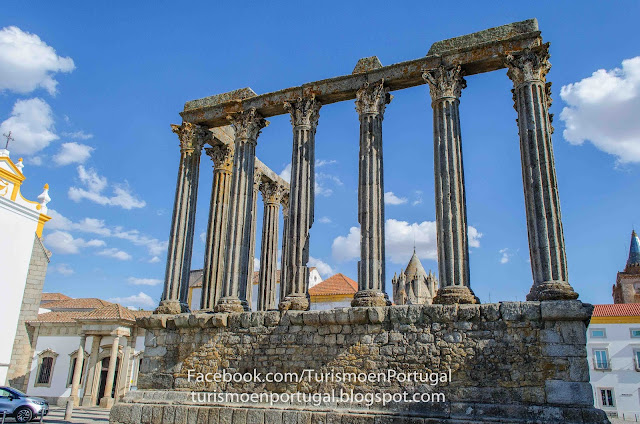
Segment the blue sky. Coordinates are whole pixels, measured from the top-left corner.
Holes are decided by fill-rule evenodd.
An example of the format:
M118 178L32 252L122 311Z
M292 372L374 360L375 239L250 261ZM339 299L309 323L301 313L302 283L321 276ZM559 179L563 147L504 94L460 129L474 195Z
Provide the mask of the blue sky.
M550 41L552 69L548 77L553 83L554 144L571 284L588 303L610 303L615 274L625 266L631 227L640 227L638 184L640 173L640 67L637 27L638 2L556 2L525 4L396 2L286 2L257 3L208 2L133 4L126 2L61 4L5 1L0 16L0 129L14 131L12 158L25 157L25 197L34 199L49 182L53 220L45 227L45 243L54 252L44 289L79 297L118 299L124 304L152 308L160 298L179 153L178 142L168 124L181 122L178 114L186 101L249 86L259 94L351 72L359 58L376 55L384 65L424 56L433 42L536 16L545 41ZM470 77L460 103L469 223L473 228L471 255L471 286L482 301L523 300L531 285L517 130L511 96L511 83L504 70ZM387 281L409 261L414 239L425 268L435 270L432 120L427 86L395 92L384 119L385 191L389 192L387 206ZM356 240L358 120L352 101L323 107L317 132L318 186L310 253L325 278L337 271L356 279ZM288 116L273 117L258 140L257 157L280 174L291 161L291 129ZM205 231L212 175L210 159L203 155L193 268L201 267L205 248L199 236ZM259 201L258 252L263 207Z

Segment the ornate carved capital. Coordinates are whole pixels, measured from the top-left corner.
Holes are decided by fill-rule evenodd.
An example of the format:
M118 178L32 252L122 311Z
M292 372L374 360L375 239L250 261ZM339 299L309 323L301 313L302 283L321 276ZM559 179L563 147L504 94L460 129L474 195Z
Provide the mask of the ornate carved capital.
M379 115L383 116L385 111L386 105L390 102L393 97L389 94L389 88L384 86L384 80L382 80L378 83L367 83L360 89L356 92L356 110L360 116L365 115Z
M180 125L171 124L172 131L178 135L180 142L181 152L190 153L196 151L200 153L202 146L212 138L212 133L204 126L186 122L184 122Z
M254 183L253 187L255 193L256 192L260 189L260 186L262 182L262 175L263 177L262 171L260 171L256 166L254 173Z
M255 107L251 109L236 113L226 117L235 130L236 139L241 139L247 142L251 142L255 144L257 142L257 138L264 127L268 126L269 122L262 117L257 111Z
M277 182L273 181L264 181L260 184L259 188L263 196L263 200L265 203L274 204L278 205L281 204L286 191L285 187L281 184Z
M463 77L463 72L461 69L460 65L448 67L442 65L435 69L423 71L422 78L429 84L432 101L435 101L444 98L459 98L462 90L467 86L466 81Z
M533 48L528 48L517 54L509 55L505 56L505 64L508 68L507 75L514 83L516 87L525 82L536 81L540 81L545 82L546 76L550 69L551 65L549 61L550 56L549 51L549 42L541 46Z
M288 216L289 204L289 199L290 191L286 190L283 196L282 195L281 205L283 209L283 216L286 217Z
M319 110L322 104L314 98L316 97L312 97L310 98L299 98L296 100L284 103L285 110L289 112L291 116L291 123L294 128L301 127L315 131L319 118Z
M233 145L220 144L205 149L206 154L211 158L214 164L215 170L227 171L231 171L233 167L233 156L234 150Z

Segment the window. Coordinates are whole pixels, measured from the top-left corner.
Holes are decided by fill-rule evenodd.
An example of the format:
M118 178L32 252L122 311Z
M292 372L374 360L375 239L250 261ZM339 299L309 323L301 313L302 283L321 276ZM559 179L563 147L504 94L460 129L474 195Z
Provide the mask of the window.
M59 355L50 349L46 349L38 355L38 369L36 374L35 387L50 387L56 358Z
M634 355L635 365L636 371L640 371L640 349L634 349Z
M606 336L606 334L605 329L591 329L591 337L594 338L605 338Z
M640 338L640 329L630 329L630 334L632 338Z
M70 360L70 366L69 370L67 383L67 387L71 387L73 382L73 377L75 372L75 368L78 351L78 350L70 354L71 359ZM80 380L80 384L82 384L86 363L85 359L87 356L86 351L83 358L83 363L81 369Z
M601 401L601 406L604 407L614 407L615 403L613 395L613 389L600 389Z
M608 359L607 350L601 349L597 349L599 350L594 350L594 368L597 369L609 369L609 364Z

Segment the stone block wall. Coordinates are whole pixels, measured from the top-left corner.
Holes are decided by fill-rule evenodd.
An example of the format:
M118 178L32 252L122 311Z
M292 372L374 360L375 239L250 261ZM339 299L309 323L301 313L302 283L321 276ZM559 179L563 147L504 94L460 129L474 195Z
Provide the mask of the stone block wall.
M576 300L547 302L509 302L475 305L417 305L380 308L347 308L322 311L253 312L234 314L204 314L156 315L140 319L138 324L147 329L145 353L138 381L140 392L132 394L112 410L112 423L129 423L131 413L144 412L145 404L161 416L169 406L174 417L180 408L204 410L201 414L218 414L202 422L249 422L247 418L234 418L254 414L260 415L256 422L268 422L266 414L283 414L291 410L311 419L327 422L326 410L336 410L339 422L370 422L401 417L426 422L557 422L569 423L608 422L603 412L594 408L587 363L585 330L593 308ZM190 391L259 393L266 392L327 392L333 389L366 393L426 392L434 390L445 394L446 402L423 404L364 405L338 404L317 407L290 403L283 405L194 405ZM301 372L305 369L328 372L383 372L388 369L403 372L451 371L451 382L434 387L428 384L387 381L382 384L306 381L298 383L198 383L187 379L189 368L198 372L234 371L241 372ZM234 407L233 421L220 418ZM175 418L161 422L180 422Z
M25 322L37 319L46 274L51 254L44 246L37 234L34 240L19 318L12 353L7 379L10 386L22 391L26 391L28 382L36 336L33 329L27 326Z

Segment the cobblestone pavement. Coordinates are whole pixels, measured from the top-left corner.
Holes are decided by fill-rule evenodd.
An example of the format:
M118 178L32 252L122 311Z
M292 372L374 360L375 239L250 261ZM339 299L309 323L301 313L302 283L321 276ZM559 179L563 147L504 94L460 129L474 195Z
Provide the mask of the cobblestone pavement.
M44 417L43 423L69 423L76 424L99 423L108 423L109 419L109 410L95 407L87 408L74 408L71 421L65 421L64 418L65 408L57 407L51 407L50 413ZM12 418L7 418L6 423L15 423L16 421ZM40 422L39 419L31 423L36 423Z

